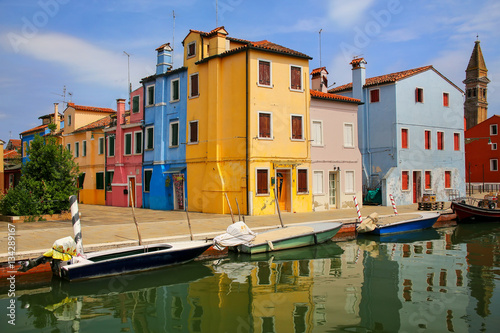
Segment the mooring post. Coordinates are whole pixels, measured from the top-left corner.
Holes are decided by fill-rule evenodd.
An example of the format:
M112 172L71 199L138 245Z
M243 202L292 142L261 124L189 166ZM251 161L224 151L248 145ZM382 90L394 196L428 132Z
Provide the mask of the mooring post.
M73 195L69 197L71 214L72 216L72 222L74 234L74 238L76 245L76 249L77 255L83 256L84 254L83 246L82 241L82 235L80 219L78 206L77 197Z

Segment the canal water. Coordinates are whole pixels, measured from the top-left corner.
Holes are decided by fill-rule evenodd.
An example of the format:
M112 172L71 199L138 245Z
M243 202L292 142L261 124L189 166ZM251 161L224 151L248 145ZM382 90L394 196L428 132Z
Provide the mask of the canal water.
M16 298L16 326L8 325L6 315L0 320L0 332L279 332L497 332L500 328L500 224L490 223L443 228L379 238L360 238L350 241L329 243L318 246L251 257L233 256L218 260L197 262L152 272L77 283L62 283L56 280L46 286L38 288ZM3 314L10 301L5 295L0 301Z

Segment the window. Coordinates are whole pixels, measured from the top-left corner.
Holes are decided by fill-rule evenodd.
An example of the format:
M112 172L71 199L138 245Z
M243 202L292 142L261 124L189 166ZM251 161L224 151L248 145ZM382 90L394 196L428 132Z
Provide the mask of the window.
M132 101L132 113L138 113L139 111L139 97L141 96L133 96Z
M312 124L311 132L312 138L312 145L315 146L323 146L323 125L322 121L314 121L313 119Z
M180 79L175 79L171 81L170 101L172 102L179 101L180 97L180 89L179 82L180 84Z
M199 78L198 73L196 73L190 75L190 93L189 97L195 97L199 96L198 84Z
M351 194L355 193L355 188L354 181L355 183L354 171L346 171L345 174L345 181L344 179L345 185L345 193L347 194Z
M459 151L460 149L460 133L454 133L454 149L455 151Z
M258 85L263 86L270 87L272 82L271 77L271 62L269 61L263 60L259 60Z
M79 156L79 142L75 142L75 146L74 153L75 158L78 158Z
M150 193L150 184L152 176L153 169L145 169L144 172L144 192Z
M105 138L101 137L99 138L98 139L98 154L100 155L104 154L104 139Z
M445 188L451 188L451 171L445 171Z
M116 136L112 135L108 138L108 156L110 157L115 156L115 137Z
M26 156L26 142L24 142L23 156ZM66 146L67 150L70 151L71 151L71 145L69 142Z
M421 88L416 88L415 91L415 102L418 103L422 103L424 102L423 97L423 89Z
M145 148L146 150L150 150L154 149L154 127L152 126L148 126L150 127L146 127L146 143L145 141L146 146Z
M198 143L198 122L197 120L195 121L190 121L189 124L189 143Z
M409 171L402 171L402 178L401 182L402 190L409 190Z
M408 147L408 129L404 128L402 128L401 131L401 148L407 149Z
M84 182L86 173L82 173L78 175L78 187L79 189L83 189L84 187Z
M302 67L294 66L290 66L291 87L290 85L291 90L302 90Z
M270 113L264 112L260 112L258 113L259 117L259 138L270 139L272 138L272 114Z
M291 118L291 124L292 140L303 140L303 124L302 120L303 116L299 115L292 115Z
M498 159L490 159L490 171L498 171Z
M323 171L314 171L313 174L313 194L323 194L324 192L324 175Z
M370 103L380 102L379 96L380 94L380 90L378 89L374 89L370 90Z
M142 148L143 142L142 144L143 133L140 131L134 133L135 137L134 144L134 154L142 154Z
M256 178L257 195L269 194L269 171L266 169L257 169L256 172L257 173Z
M307 193L308 191L308 170L306 169L297 169L297 193Z
M96 189L99 190L103 190L104 188L104 172L97 172L96 175Z
M444 150L444 132L438 131L437 134L437 149L440 150Z
M353 148L354 146L354 125L351 123L344 123L344 147L349 148Z
M114 171L106 171L105 178L105 187L107 191L112 191L112 186L111 186L113 179L114 175Z
M194 41L189 43L188 42L187 49L187 58L194 57L196 53L196 41Z
M492 143L491 146L491 150L497 150L497 143Z
M131 155L132 153L132 133L126 133L124 136L124 144L125 146L124 151L124 155Z
M155 103L155 95L154 97L155 91L155 86L153 85L147 87L147 106L153 106Z
M71 126L72 122L72 118L71 115L68 115L68 124L66 125Z
M427 130L426 130L424 134L425 138L424 146L427 150L431 149L431 131Z
M432 188L432 184L431 171L425 171L425 189L430 189Z
M177 147L179 144L179 122L177 121L175 122L170 123L170 134L169 147Z
M497 135L498 133L498 128L497 124L493 124L491 125L490 126L490 135Z
M445 93L444 91L443 96L443 106L445 107L449 107L449 93Z
M82 142L82 157L85 157L87 154L87 141L85 140L83 141Z

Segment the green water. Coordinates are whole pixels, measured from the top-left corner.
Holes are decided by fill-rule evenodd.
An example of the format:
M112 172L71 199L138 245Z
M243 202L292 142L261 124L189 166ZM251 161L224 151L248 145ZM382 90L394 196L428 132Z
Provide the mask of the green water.
M468 225L407 234L390 238L366 238L252 257L230 257L214 261L197 262L147 273L76 283L62 283L55 281L16 298L16 326L9 325L5 310L11 300L4 294L0 300L0 332L498 332L500 328L500 223Z

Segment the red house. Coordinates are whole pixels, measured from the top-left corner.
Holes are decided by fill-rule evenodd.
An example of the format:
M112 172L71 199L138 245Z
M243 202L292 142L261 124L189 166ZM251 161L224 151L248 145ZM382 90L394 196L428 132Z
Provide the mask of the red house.
M499 132L500 128L500 116L495 115L469 129L465 133L465 147L466 169L466 181L471 183L488 184L500 184L500 173L499 169L500 151L500 136Z

